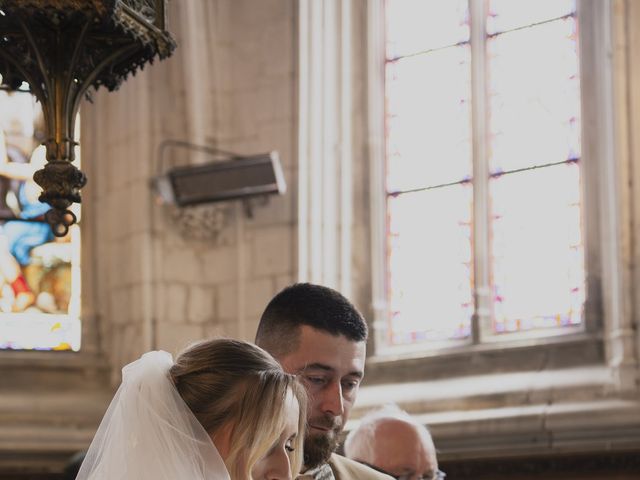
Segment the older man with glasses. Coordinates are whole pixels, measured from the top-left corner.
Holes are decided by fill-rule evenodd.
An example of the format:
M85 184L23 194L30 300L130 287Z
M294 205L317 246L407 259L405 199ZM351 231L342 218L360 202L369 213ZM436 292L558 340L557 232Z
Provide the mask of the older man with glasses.
M344 447L346 456L369 466L398 480L441 480L445 478L445 473L438 469L435 446L428 429L414 420L410 415L393 405L388 405L363 417L358 427L348 434Z

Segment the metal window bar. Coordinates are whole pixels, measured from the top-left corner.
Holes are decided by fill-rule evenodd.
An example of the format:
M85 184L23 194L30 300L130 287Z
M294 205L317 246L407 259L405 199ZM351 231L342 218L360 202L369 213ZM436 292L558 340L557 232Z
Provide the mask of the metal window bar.
M487 38L493 38L500 35L507 33L513 32L530 28L542 25L569 18L577 16L575 10L574 12L564 15L553 18L540 21L524 25L510 29L504 30L490 34L487 34Z

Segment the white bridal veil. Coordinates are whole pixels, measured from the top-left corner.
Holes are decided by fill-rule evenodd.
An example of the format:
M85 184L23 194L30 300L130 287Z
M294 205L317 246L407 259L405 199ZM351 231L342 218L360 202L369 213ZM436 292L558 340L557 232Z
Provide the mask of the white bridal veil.
M171 355L163 351L154 351L145 354L138 360L122 368L123 380L104 417L91 444L76 480L134 480L142 479L165 480L229 480L229 475L219 454L209 436L179 395L168 376L168 372L173 363Z

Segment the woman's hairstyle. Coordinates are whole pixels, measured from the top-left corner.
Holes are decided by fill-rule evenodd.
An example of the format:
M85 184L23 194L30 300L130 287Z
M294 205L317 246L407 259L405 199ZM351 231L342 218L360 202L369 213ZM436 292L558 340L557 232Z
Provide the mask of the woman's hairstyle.
M216 339L199 342L189 347L179 355L170 370L170 377L180 395L207 432L213 434L227 424L231 425L230 443L231 447L225 462L233 480L251 479L251 471L256 462L267 454L282 434L286 424L287 395L293 394L300 406L298 426L298 432L291 457L291 470L294 477L301 470L303 459L303 446L306 418L306 393L294 376L286 373L274 358L261 348L246 342L228 339Z

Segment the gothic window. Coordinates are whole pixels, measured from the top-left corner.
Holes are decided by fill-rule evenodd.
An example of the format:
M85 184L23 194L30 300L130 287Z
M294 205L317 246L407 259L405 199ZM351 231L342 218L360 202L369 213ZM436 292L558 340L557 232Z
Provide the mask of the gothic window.
M574 333L584 330L587 281L585 262L585 196L582 150L582 134L579 17L575 0L386 0L385 5L384 79L385 159L384 164L385 220L384 319L377 321L378 351L438 347Z
M51 350L78 350L80 346L80 267L79 262L80 228L75 224L64 238L55 238L43 217L50 206L37 200L41 189L32 179L33 173L45 165L44 128L40 105L27 90L14 92L0 91L0 349Z

